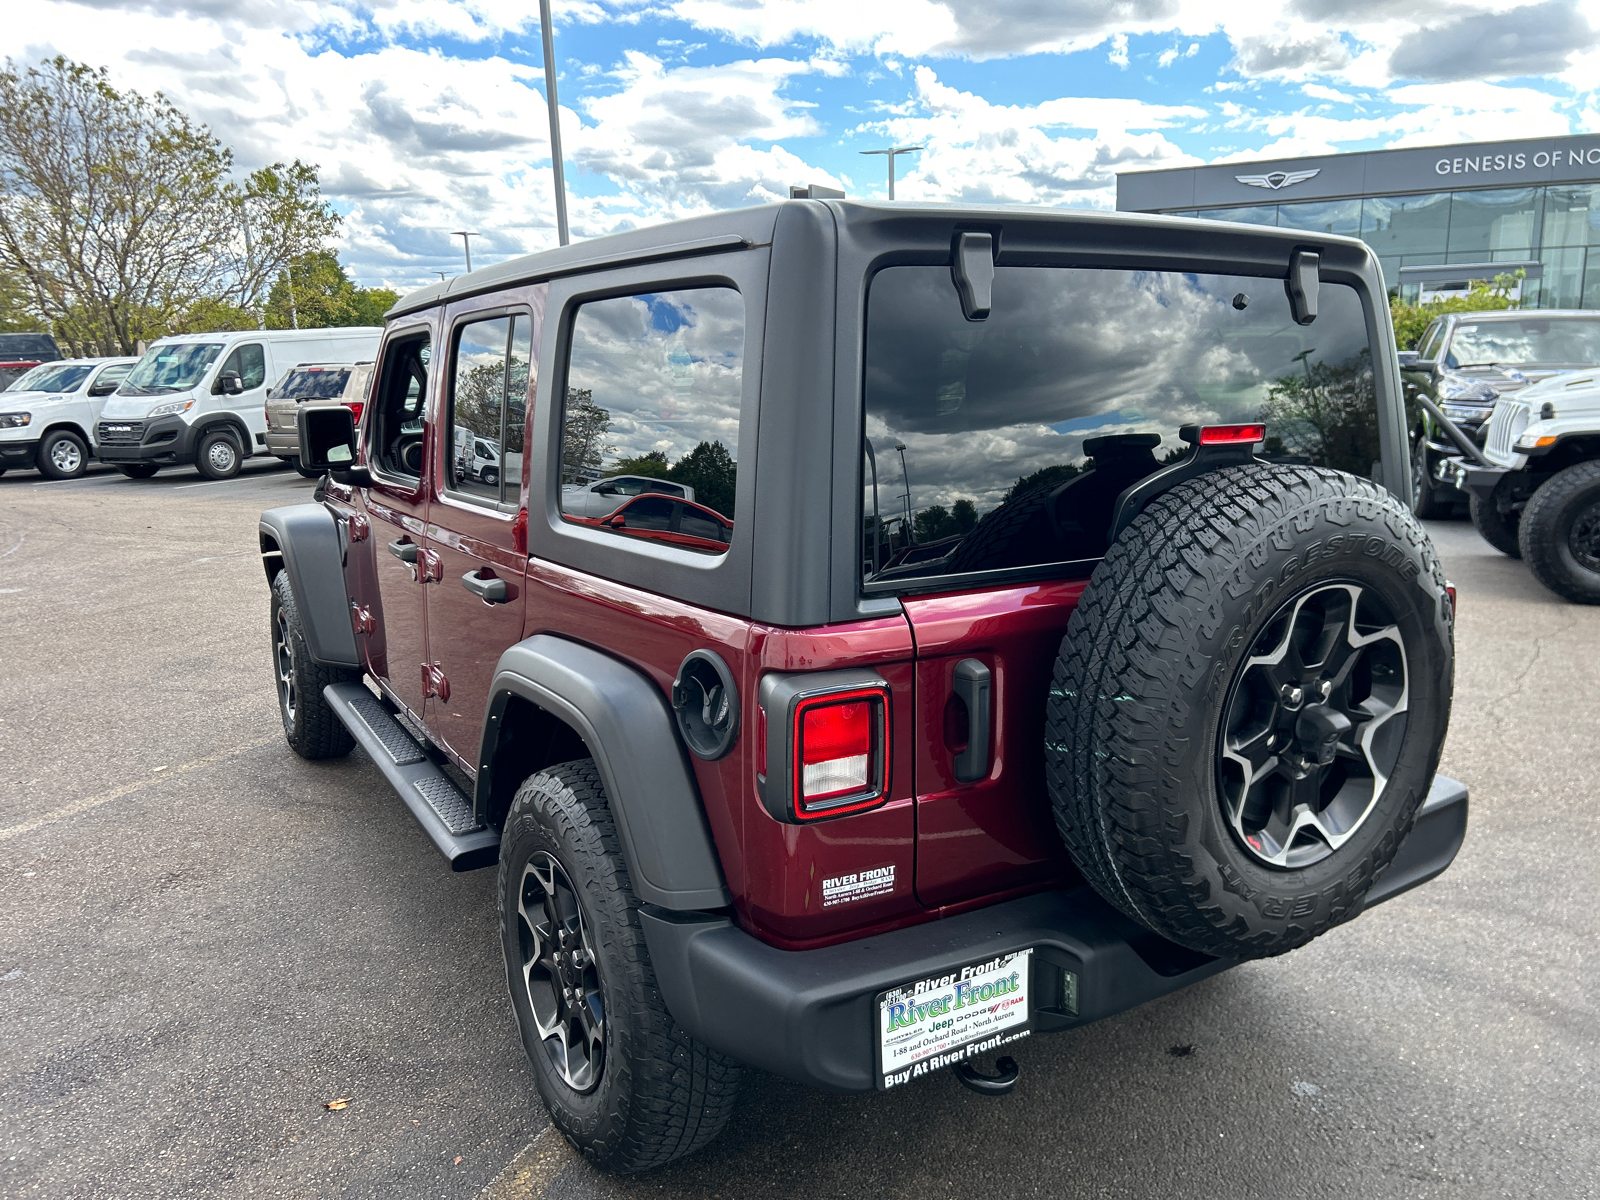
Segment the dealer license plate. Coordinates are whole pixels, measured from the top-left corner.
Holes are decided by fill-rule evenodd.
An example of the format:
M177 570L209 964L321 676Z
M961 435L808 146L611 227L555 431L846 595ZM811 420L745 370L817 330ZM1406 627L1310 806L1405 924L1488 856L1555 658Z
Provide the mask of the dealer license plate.
M878 1043L878 1088L890 1088L1027 1036L1031 1031L1030 976L1031 948L964 967L949 974L912 982L880 994L877 999Z

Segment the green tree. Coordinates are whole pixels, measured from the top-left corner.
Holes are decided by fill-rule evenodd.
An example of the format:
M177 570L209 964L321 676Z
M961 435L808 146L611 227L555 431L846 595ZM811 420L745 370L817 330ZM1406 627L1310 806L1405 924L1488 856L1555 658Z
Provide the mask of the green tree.
M350 279L333 251L319 250L298 257L288 264L272 285L265 304L265 323L268 328L313 328L382 325L387 311L398 299L398 293L388 289L359 287Z
M1525 271L1498 275L1493 282L1475 281L1467 296L1415 305L1402 302L1395 295L1389 300L1395 332L1397 348L1401 350L1414 350L1434 318L1442 314L1464 312L1496 311L1518 307L1518 303L1510 298L1510 290L1525 278Z
M1292 373L1271 382L1259 418L1274 431L1275 439L1269 439L1268 451L1307 456L1320 465L1366 477L1371 474L1373 463L1380 459L1376 399L1370 352L1364 348L1356 359L1340 367L1322 362L1310 364L1303 373Z
M1039 487L1054 487L1078 475L1085 469L1073 464L1056 464L1039 469L1027 476L1021 477L1015 482L1002 499L1002 504L1030 492Z
M667 477L672 481L685 484L694 488L696 502L711 508L731 520L735 517L736 477L736 464L723 443L719 440L709 442L703 441L674 465Z
M974 503L970 499L961 498L954 501L951 510L951 518L958 533L965 534L971 531L978 521L978 514Z
M29 289L22 279L8 271L0 270L0 332L48 332L48 324L31 308Z
M666 455L657 449L639 455L617 460L605 472L607 476L628 475L640 475L652 478L666 479L670 470L670 465Z
M616 448L604 442L611 423L610 411L593 403L591 388L569 388L567 392L562 445L562 483L583 483L598 477L605 459Z

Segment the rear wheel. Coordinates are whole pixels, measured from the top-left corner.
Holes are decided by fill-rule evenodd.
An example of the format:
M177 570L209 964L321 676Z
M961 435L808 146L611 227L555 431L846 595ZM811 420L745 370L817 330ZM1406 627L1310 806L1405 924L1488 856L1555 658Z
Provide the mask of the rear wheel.
M1310 467L1256 465L1219 471L1185 482L1157 499L1124 531L1092 576L1063 639L1047 711L1046 762L1057 825L1079 869L1107 901L1171 941L1220 957L1267 957L1299 946L1354 914L1406 835L1431 782L1448 722L1453 662L1450 607L1440 566L1427 535L1401 502L1366 480Z
M508 983L522 1039L541 1095L555 1125L597 1167L620 1174L646 1170L699 1150L718 1134L731 1114L742 1072L738 1063L695 1041L674 1022L661 997L639 920L639 909L595 763L588 759L557 765L526 780L518 790L505 823L499 867L498 904Z
M1536 579L1553 592L1575 603L1600 604L1600 462L1590 461L1571 466L1552 476L1536 490L1523 511L1517 532L1521 553Z
M1419 438L1413 453L1411 510L1418 519L1435 519L1449 516L1453 508L1453 499L1441 498L1441 490L1435 485L1431 470L1431 460L1425 439Z
M147 479L153 477L160 469L158 465L149 463L124 463L117 465L119 471L126 477L132 479Z
M1469 498L1471 522L1486 542L1496 549L1514 558L1519 558L1523 555L1519 544L1518 529L1521 514L1500 511L1494 496L1484 499L1474 494Z
M37 465L39 472L51 480L66 480L80 477L86 472L89 454L85 441L77 433L59 428L47 434L41 441L37 455Z
M241 452L234 435L225 429L217 429L202 435L197 450L196 465L200 474L210 480L222 480L238 475L242 460Z
M275 680L282 724L289 744L301 757L311 760L342 757L354 747L354 739L325 700L322 689L330 684L358 680L360 672L313 662L308 650L295 598L286 571L279 571L272 582L269 622Z
M499 481L499 476L498 469L493 467L486 467L480 473L480 481L485 485L491 487L497 486Z

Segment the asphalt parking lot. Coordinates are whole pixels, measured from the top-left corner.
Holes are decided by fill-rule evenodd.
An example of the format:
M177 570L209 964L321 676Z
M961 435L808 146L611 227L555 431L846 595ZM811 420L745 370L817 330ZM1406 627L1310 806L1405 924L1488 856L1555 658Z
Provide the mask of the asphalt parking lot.
M238 479L212 484L186 469L135 482L101 469L79 481L46 484L30 471L0 477L0 737L9 761L0 790L0 1195L23 1196L515 1197L1020 1196L1169 1197L1582 1197L1600 1184L1600 1006L1595 997L1600 812L1593 803L1600 611L1562 603L1460 522L1431 526L1461 595L1455 716L1442 767L1472 787L1472 826L1463 853L1447 874L1282 959L1250 964L1103 1024L1021 1045L1021 1084L1001 1100L967 1093L947 1072L890 1094L835 1097L754 1075L728 1132L701 1156L629 1182L596 1175L549 1132L514 1032L493 923L492 871L453 876L359 750L344 762L306 764L283 745L271 681L255 523L260 508L309 498L312 483L258 459Z

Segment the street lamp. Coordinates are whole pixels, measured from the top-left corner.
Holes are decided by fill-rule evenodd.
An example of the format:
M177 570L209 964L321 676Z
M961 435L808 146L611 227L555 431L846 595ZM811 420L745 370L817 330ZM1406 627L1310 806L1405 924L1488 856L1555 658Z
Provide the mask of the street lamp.
M922 145L911 146L864 151L859 152L864 155L885 155L887 160L887 178L888 186L887 197L889 201L895 200L895 158L899 155L922 150Z
M912 519L911 496L908 471L905 458L905 452L907 448L903 442L897 442L894 448L899 453L902 464L902 473L904 488L906 530L908 545L915 544L914 528Z
M464 241L466 268L466 273L471 273L472 267L470 252L470 237L477 236L476 232L462 231L454 231L452 236L462 236Z
M562 150L560 136L556 73L553 42L553 30L549 0L540 0L540 12L545 76L559 245L566 246L569 242Z
M1315 348L1308 348L1291 358L1291 361L1301 361L1306 379L1308 397L1313 386L1309 365L1309 357L1316 352Z

